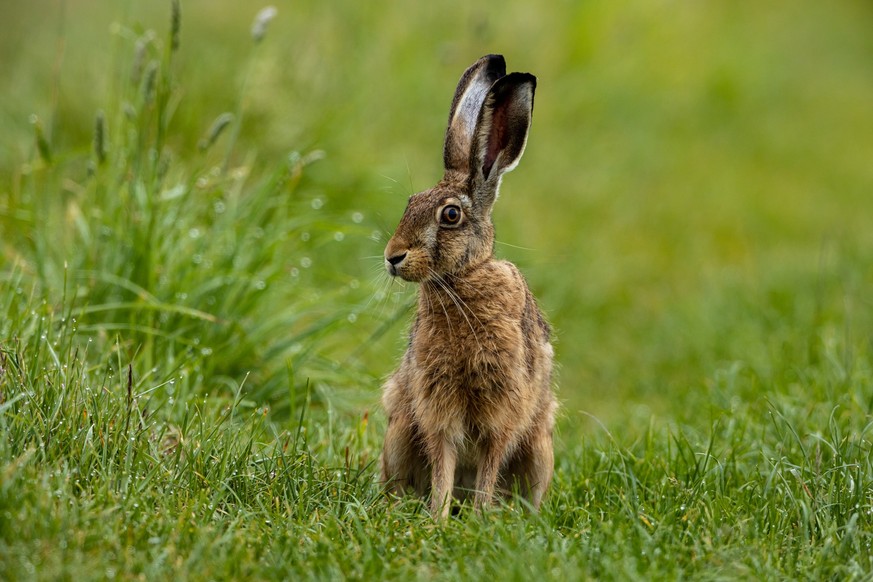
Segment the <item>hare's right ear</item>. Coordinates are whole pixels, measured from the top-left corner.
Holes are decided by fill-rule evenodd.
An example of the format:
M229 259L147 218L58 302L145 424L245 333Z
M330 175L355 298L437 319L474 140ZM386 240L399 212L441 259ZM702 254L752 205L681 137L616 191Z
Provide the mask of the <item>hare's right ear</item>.
M502 55L488 55L481 58L464 72L457 87L451 106L444 148L444 163L446 172L459 172L466 175L470 172L470 153L474 134L481 109L489 90L495 82L506 74L506 64Z
M519 161L525 148L532 117L536 78L528 73L512 73L497 80L490 89L481 109L470 152L470 180L476 205L487 214L497 197L501 176L515 168Z

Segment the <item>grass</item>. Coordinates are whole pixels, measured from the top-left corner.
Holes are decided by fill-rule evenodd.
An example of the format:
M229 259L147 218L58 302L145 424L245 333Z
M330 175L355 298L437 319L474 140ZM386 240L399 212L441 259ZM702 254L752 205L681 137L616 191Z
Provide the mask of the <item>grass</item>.
M188 398L179 406L149 382L136 382L130 369L112 377L103 365L88 364L88 352L77 352L73 321L53 321L48 307L37 307L22 318L29 340L4 348L1 358L3 374L3 475L0 502L5 577L186 578L459 578L495 576L505 579L652 576L862 578L870 571L873 516L869 410L873 380L868 362L846 374L837 356L824 366L774 370L782 383L805 377L809 385L789 387L777 402L727 401L734 385L761 380L738 365L721 376L717 389L726 400L706 430L651 424L629 437L601 429L563 447L551 496L538 516L518 506L500 507L481 516L466 513L437 525L415 500L387 503L373 483L373 464L380 442L366 416L340 418L301 407L298 417L278 422L266 408L248 399L241 385L232 398Z
M0 227L0 579L421 579L750 578L867 579L873 571L873 469L871 465L873 240L869 226L873 122L869 9L852 3L670 6L596 2L537 8L509 1L497 13L451 2L410 10L385 0L378 5L302 3L282 7L258 43L248 35L255 9L191 2L54 11L10 7L0 31L0 53L10 65L1 82ZM443 113L462 67L488 51L504 51L511 66L540 76L535 121L525 160L506 181L497 210L498 253L521 265L557 330L560 400L555 482L540 514L532 515L517 501L477 516L469 511L437 525L414 498L388 502L374 481L385 421L377 405L379 382L398 359L414 288L386 284L378 256L410 193L437 179Z

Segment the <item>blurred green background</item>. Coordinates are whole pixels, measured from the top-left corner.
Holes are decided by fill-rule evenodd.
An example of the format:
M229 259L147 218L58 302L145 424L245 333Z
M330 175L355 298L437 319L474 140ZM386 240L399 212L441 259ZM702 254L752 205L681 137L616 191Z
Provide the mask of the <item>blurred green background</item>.
M556 330L560 394L572 423L581 409L613 423L661 415L697 424L702 405L748 396L723 388L723 377L739 366L759 380L746 384L763 393L772 361L828 357L828 345L849 333L870 334L873 293L873 4L860 1L610 1L500 2L298 1L274 3L278 12L261 44L254 46L249 27L261 4L189 0L182 2L182 29L176 76L181 87L169 145L180 163L197 160L197 142L216 115L234 109L244 83L245 114L233 160L262 173L282 162L291 150L324 150L325 159L306 168L301 195L321 199L333 219L365 226L346 233L343 250L314 256L310 289L319 293L356 280L357 296L333 307L361 315L356 322L337 328L323 346L326 358L353 363L361 378L341 388L369 407L377 403L379 379L391 371L402 351L405 317L379 335L379 326L412 298L414 287L393 285L385 299L379 256L411 193L430 187L440 177L442 138L450 99L460 73L483 53L504 53L510 69L536 73L538 86L532 130L524 160L505 180L495 215L499 255L520 265ZM154 28L162 38L169 23L169 2L36 1L4 3L0 25L0 188L8 198L36 155L30 114L39 115L53 150L88 155L96 111L107 106L141 31ZM0 206L1 259L11 264L20 225Z

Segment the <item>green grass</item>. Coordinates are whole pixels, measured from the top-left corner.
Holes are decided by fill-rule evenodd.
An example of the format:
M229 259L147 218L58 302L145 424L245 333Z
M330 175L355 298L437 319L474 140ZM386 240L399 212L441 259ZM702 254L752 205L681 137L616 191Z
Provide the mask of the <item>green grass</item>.
M48 3L7 8L0 24L0 133L0 560L1 579L578 579L737 578L868 579L873 572L873 350L873 164L872 12L858 3L699 4L587 2L544 5L508 1L490 9L449 1L418 8L392 1L283 4L261 43L252 42L248 26L258 8L191 1L181 4L181 30L173 36L170 3L88 7ZM460 71L486 52L504 52L511 67L539 75L537 103L526 159L506 180L496 212L499 254L520 264L557 331L560 400L555 480L541 513L532 516L517 501L477 516L468 510L436 524L417 500L387 501L375 481L384 420L378 405L380 379L398 362L415 287L387 283L378 256L410 193L437 180L445 110Z

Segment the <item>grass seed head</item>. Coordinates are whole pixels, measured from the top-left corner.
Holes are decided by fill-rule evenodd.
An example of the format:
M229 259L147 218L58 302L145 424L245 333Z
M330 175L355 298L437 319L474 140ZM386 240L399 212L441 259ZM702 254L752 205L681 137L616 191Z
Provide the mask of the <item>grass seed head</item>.
M225 129L232 123L235 118L233 114L229 112L224 112L217 117L210 126L205 136L200 139L198 143L198 147L200 151L206 151L215 143Z
M149 46L152 42L154 37L154 32L150 30L137 39L134 48L134 52L130 74L131 83L136 86L141 81L145 62Z
M103 164L106 156L106 128L105 115L102 110L98 110L95 120L93 144L94 153L98 164Z
M157 76L159 65L157 61L151 60L147 66L142 87L142 97L144 103L151 103L154 98Z
M180 0L172 0L171 9L171 52L175 52L179 49L180 45L181 13Z
M29 120L34 129L34 134L38 152L42 160L47 164L51 164L52 158L51 149L48 141L45 136L42 123L40 119L36 114L32 114Z
M271 5L260 10L257 14L254 20L251 31L252 37L256 44L260 42L266 34L266 30L270 22L277 14L277 9Z

